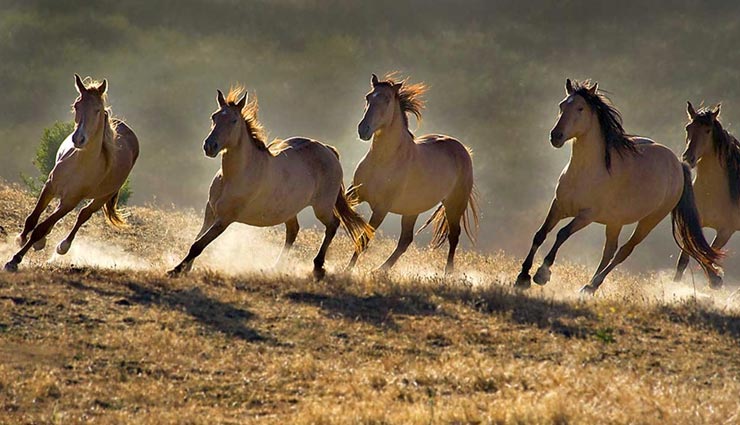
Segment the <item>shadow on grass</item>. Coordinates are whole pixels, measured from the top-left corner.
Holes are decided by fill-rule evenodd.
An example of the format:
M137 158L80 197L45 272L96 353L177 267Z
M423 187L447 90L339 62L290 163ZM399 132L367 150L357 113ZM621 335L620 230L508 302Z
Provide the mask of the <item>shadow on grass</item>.
M660 312L666 316L672 322L703 330L710 330L722 335L727 335L740 342L740 313L724 312L710 308L706 308L691 301L688 301L683 303L674 305L665 305L660 308Z
M169 289L159 286L154 281L150 287L131 282L122 283L127 290L117 291L87 285L76 279L66 279L65 283L74 289L94 292L100 296L110 298L115 298L114 303L121 306L132 305L157 306L187 313L201 324L215 331L250 342L275 342L272 338L261 335L258 331L245 325L245 322L254 318L254 314L247 310L229 303L225 303L209 297L196 287L185 289ZM100 277L92 277L96 280L106 281Z

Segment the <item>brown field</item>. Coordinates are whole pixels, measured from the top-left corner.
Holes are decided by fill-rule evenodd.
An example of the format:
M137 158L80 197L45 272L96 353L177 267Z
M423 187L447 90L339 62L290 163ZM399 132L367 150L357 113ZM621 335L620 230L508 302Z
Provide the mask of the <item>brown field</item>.
M72 224L69 217L51 235L46 250L29 254L17 274L0 273L0 423L235 423L488 424L590 424L599 423L740 424L740 302L730 289L709 292L698 273L695 285L670 283L668 271L643 276L614 272L595 299L579 300L575 291L589 278L588 269L562 261L555 265L552 284L521 294L509 289L519 259L501 253L482 255L464 251L459 257L460 276L445 280L439 275L445 253L420 247L410 250L393 273L379 276L370 272L392 248L393 241L379 237L353 276L339 273L351 249L345 236L339 237L330 251L328 280L315 283L310 277L310 259L321 238L317 231L302 231L296 246L292 270L271 270L281 244L282 229L255 230L240 225L209 249L190 276L168 281L162 273L184 253L201 220L195 213L130 207L129 230L110 230L98 215L82 230L67 257L57 258L52 249ZM0 184L0 254L4 262L14 249L13 238L33 201L16 188Z

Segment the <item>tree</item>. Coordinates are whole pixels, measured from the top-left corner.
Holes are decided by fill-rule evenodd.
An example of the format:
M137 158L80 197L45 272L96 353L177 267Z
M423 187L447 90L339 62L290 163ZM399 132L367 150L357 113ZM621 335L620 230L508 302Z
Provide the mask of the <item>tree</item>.
M56 155L59 147L69 134L73 133L75 124L71 121L67 122L61 122L57 121L52 126L45 128L35 155L33 163L40 175L34 177L30 176L21 175L22 179L34 196L38 196L41 190L56 162ZM120 190L118 203L122 206L126 204L132 193L130 182L127 178Z

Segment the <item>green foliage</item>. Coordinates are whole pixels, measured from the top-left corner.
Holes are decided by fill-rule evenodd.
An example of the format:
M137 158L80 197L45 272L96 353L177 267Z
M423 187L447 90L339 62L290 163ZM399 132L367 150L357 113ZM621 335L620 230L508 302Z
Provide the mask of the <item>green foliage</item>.
M51 126L44 129L39 145L36 150L33 163L38 171L39 175L34 177L32 176L21 175L22 180L34 195L37 197L55 164L57 151L67 136L74 131L74 122L70 121L66 122L57 121ZM121 188L118 201L120 205L125 205L128 201L132 193L129 179L127 179Z

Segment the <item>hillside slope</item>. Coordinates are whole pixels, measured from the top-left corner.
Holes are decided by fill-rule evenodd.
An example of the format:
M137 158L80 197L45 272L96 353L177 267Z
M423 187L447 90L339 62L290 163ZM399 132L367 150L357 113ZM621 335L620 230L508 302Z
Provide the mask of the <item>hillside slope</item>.
M189 277L167 280L162 272L182 255L200 223L197 214L137 207L129 209L131 228L121 231L109 230L98 215L82 229L68 258L56 258L52 248L72 223L68 219L52 234L46 250L30 254L17 274L0 273L0 423L215 423L243 423L253 420L268 423L518 423L619 423L728 424L740 422L740 314L730 290L707 292L698 274L696 288L672 284L661 274L638 276L615 273L595 299L579 301L574 291L589 278L586 269L562 262L553 268L553 284L521 294L510 290L510 278L516 274L517 259L501 254L461 253L459 276L447 280L440 276L444 253L419 247L410 251L392 274L380 275L369 272L392 248L394 242L378 238L354 275L338 273L350 253L346 236L339 237L329 256L328 280L315 283L310 276L310 258L320 241L319 231L302 231L290 269L271 269L281 244L282 229L258 230L238 227L208 251ZM33 200L14 187L0 186L0 253L4 258L13 252L12 239Z

